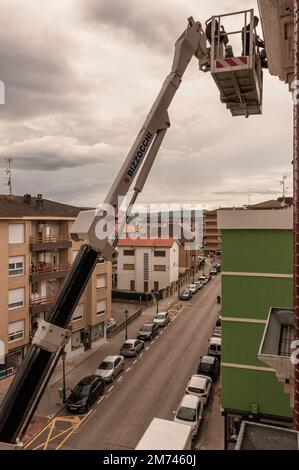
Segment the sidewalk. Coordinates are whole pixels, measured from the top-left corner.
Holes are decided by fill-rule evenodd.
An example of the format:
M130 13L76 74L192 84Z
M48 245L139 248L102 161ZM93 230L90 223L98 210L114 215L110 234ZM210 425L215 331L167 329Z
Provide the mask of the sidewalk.
M206 420L206 426L199 444L197 448L200 450L224 450L224 418L221 413L221 395L220 382L215 383L215 390L212 403L207 415Z

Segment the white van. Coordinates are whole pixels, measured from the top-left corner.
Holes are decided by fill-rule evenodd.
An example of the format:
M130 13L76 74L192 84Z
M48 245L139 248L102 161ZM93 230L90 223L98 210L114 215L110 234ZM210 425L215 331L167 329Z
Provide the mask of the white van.
M210 340L209 344L208 355L220 357L221 355L221 337L212 337Z

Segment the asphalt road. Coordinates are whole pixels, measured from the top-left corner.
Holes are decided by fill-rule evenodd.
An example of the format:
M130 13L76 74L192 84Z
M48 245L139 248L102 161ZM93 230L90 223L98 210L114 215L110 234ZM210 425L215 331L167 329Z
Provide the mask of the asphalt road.
M216 303L216 298L220 291L220 277L219 275L207 285L189 302L183 304L183 310L160 335L155 341L146 343L146 351L136 359L126 359L125 371L113 384L107 387L105 394L93 405L90 413L75 432L71 434L61 449L92 449L117 450L134 449L151 421L155 417L173 420L175 412L184 394L188 379L191 374L195 373L200 357L207 352L208 342L214 328L219 307ZM115 338L115 344L111 342L110 347L115 347L122 342L121 338ZM89 374L93 367L92 363L87 365L85 372ZM134 338L133 325L130 329L130 335ZM134 328L137 334L137 324ZM113 352L118 353L117 349Z

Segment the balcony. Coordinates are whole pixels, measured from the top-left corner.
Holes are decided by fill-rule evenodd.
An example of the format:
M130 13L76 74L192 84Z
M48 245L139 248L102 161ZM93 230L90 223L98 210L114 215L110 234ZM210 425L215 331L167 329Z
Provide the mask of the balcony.
M33 314L38 314L42 312L46 312L50 309L53 304L55 298L55 294L50 294L46 296L42 296L33 294L31 297L30 302L30 313Z
M60 265L55 264L45 263L38 263L38 265L36 266L32 264L30 271L30 278L31 282L35 282L43 280L51 279L55 279L62 278L66 276L71 266L71 263L59 264Z
M31 236L30 241L31 251L35 252L38 251L48 251L52 249L60 249L71 248L72 244L71 238L67 235L47 236L43 236L37 235L39 236Z
M258 359L262 361L275 370L279 382L283 383L285 392L286 393L290 394L291 407L294 407L293 385L294 387L294 366L291 361L291 344L294 339L294 314L292 310L287 309L271 308L268 318L260 348L258 355Z

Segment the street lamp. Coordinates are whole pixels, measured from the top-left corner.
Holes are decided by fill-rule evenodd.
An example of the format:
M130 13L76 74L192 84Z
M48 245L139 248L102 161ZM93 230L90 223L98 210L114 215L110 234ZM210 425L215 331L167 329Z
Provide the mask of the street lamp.
M125 310L125 339L127 342L128 336L128 321L127 323L128 317L128 312L129 314L128 310Z
M63 370L63 394L62 399L63 397L63 403L67 402L66 401L66 380L65 373L65 362L66 356L67 354L65 350L63 349L61 353L62 364Z

